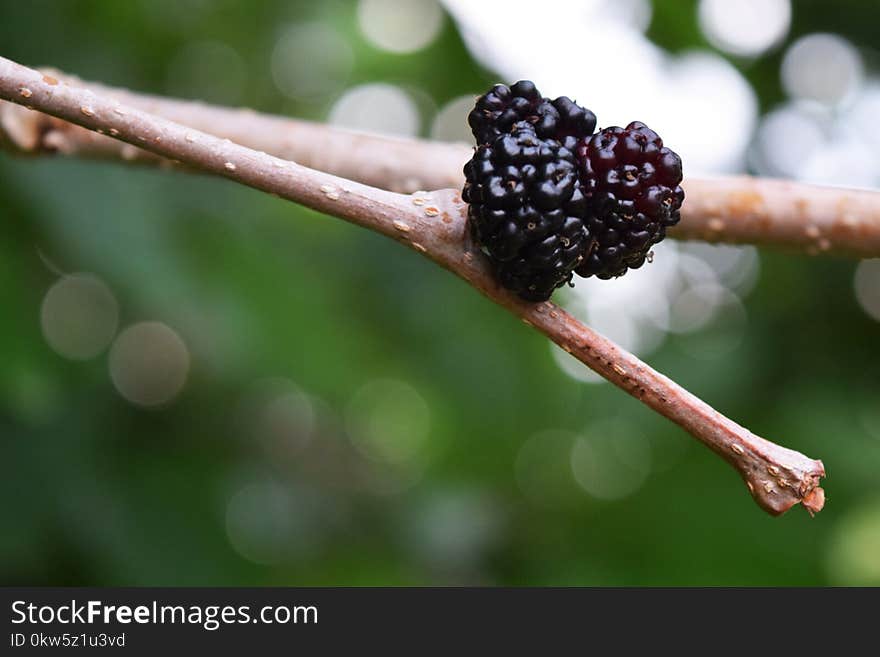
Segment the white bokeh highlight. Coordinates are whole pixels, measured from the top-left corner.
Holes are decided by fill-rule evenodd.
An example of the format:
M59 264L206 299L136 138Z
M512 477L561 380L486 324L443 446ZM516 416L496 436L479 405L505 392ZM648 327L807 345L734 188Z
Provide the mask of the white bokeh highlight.
M826 140L821 117L804 106L797 104L787 104L768 113L762 119L757 133L752 162L757 172L768 176L797 178L805 163L825 146Z
M672 57L646 39L630 12L609 11L605 1L548 0L538 13L527 0L492 0L476 3L460 0L444 0L444 4L456 20L468 48L480 63L498 73L500 80L510 82L524 78L533 80L546 96L567 95L596 112L600 126L623 125L638 118L654 128L683 156L688 174L741 170L757 117L757 103L754 91L742 75L726 59L705 50ZM589 77L583 74L585 62L600 61L610 53L626 53L626 75L621 75L618 66L591 66ZM703 124L709 116L714 124L726 126L724 130L695 130L693 126Z
M858 90L862 82L864 74L864 66L860 55L851 42L836 34L817 33L802 37L793 43L786 52L782 64L781 73L783 86L792 98L814 101L831 106L838 104L848 98Z
M863 141L844 137L825 144L823 148L816 149L807 156L798 171L796 177L803 182L860 188L869 188L874 186L880 176L880 165L872 148Z
M414 136L418 134L421 120L418 108L412 98L402 89L393 85L382 83L371 83L350 88L336 101L330 111L328 122L334 125L364 132L379 133L402 136Z
M623 277L606 281L593 278L577 280L576 286L560 295L562 305L574 316L629 351L641 357L648 356L664 344L669 334L688 334L688 346L682 347L697 359L714 359L726 354L741 344L748 314L740 298L752 291L760 272L760 262L757 250L751 246L713 245L698 243L679 243L667 240L653 248L653 261ZM585 383L601 383L605 380L566 352L552 344L551 354L558 367L572 379ZM707 331L705 336L695 337L702 331Z
M443 23L443 13L436 0L408 0L404 3L397 0L359 0L357 10L358 24L365 37L376 47L392 53L403 54L416 52L428 46L437 38Z
M788 33L791 22L791 0L738 0L734 2L727 0L700 0L698 12L700 26L707 39L716 47L732 55L753 57L759 55L780 43Z
M640 32L645 32L650 24L653 12L653 7L650 0L601 0L597 9L593 10L616 22L627 25Z
M880 115L880 79L874 78L866 83L861 92L844 112L837 127L845 132L848 137L857 139L875 150L880 149L880 130L877 130L877 119Z
M790 178L810 183L860 188L876 188L880 182L880 165L874 153L880 146L880 136L874 126L880 107L880 83L872 81L849 96L845 104L838 106L825 105L812 100L796 99L776 108L764 117L759 128L750 153L750 162L758 174Z
M467 120L468 114L474 108L475 99L474 95L465 95L453 99L442 106L433 119L430 132L431 138L439 141L471 143L473 139Z
M714 277L723 285L741 295L749 293L755 285L760 272L760 261L757 248L750 245L737 245L715 244L700 242L688 242L680 245L680 252L686 256L691 256L702 261L708 265L712 271Z

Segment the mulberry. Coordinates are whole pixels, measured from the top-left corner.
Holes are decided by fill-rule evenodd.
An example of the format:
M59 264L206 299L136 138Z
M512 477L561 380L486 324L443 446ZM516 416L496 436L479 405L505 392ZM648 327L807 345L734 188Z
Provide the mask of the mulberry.
M681 159L651 130L641 122L605 129L594 135L597 117L565 96L552 100L542 97L532 82L520 81L510 87L497 85L478 99L467 120L478 144L473 157L464 167L466 180L462 197L467 204L471 235L488 256L500 283L528 301L547 300L556 288L570 282L574 273L584 277L612 278L643 265L652 246L664 238L668 227L677 224L683 199Z
M469 205L469 222L473 237L489 256L501 284L528 300L537 301L548 299L554 289L571 280L573 270L583 260L587 235L583 221L586 210L585 199L579 187L575 154L556 139L540 139L531 123L522 121L515 124L509 134L500 134L491 143L479 146L464 170L467 181L462 196Z
M680 185L682 178L682 164L678 155L665 146L657 134L641 122L632 122L626 128L612 127L604 129L581 143L577 149L580 174L589 208L586 224L590 237L588 252L576 271L580 276L606 279L623 275L627 270L642 267L652 246L665 238L667 228L679 222L684 193Z

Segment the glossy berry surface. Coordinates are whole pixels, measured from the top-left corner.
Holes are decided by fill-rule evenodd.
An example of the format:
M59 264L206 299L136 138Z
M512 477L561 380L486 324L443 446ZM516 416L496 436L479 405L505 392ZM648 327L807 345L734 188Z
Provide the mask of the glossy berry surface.
M595 276L605 279L623 275L627 270L642 267L652 246L665 238L667 228L679 222L684 193L680 185L682 178L682 164L678 155L665 146L657 134L641 122L632 122L626 128L610 127L583 141L577 148L580 175L588 201L589 215L586 223L590 238L588 252L576 271L581 277Z
M496 85L488 92L477 99L475 107L468 116L468 122L478 145L492 143L498 136L512 132L515 123L526 122L533 126L537 136L541 138L552 138L560 140L567 136L581 137L592 134L596 126L596 118L594 114L565 97L555 99L543 98L531 81L520 81L510 87L503 85Z
M500 134L491 144L480 145L464 170L467 181L462 196L469 205L469 222L473 236L490 258L502 285L529 300L547 300L555 288L569 281L573 270L583 259L587 236L583 221L586 205L578 184L577 167L574 153L557 139L540 139L531 123L518 122L509 134Z

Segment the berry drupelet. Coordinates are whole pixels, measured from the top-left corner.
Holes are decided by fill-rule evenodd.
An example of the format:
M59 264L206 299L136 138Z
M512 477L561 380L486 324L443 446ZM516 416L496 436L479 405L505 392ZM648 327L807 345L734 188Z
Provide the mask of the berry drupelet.
M532 82L521 81L511 86L497 85L478 100L467 120L478 144L473 157L464 167L466 180L462 197L467 204L471 235L489 257L500 283L528 301L547 300L556 288L571 281L574 271L583 277L613 278L643 264L651 246L664 238L666 228L677 223L684 194L681 188L681 161L648 126L635 121L624 128L610 127L593 136L597 117L565 96L552 100L542 97Z
M665 146L658 135L641 122L632 122L626 128L614 127L604 129L579 145L577 153L585 195L588 199L589 217L586 222L590 237L590 246L583 262L575 271L586 278L593 275L603 279L621 276L629 269L636 269L644 264L651 246L665 238L667 228L679 222L684 193L680 185L682 178L682 165L678 155Z

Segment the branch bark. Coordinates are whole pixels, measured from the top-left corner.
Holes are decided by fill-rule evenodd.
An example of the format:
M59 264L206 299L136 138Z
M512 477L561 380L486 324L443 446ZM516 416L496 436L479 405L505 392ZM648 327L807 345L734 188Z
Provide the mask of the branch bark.
M405 193L427 189L462 188L462 164L470 158L471 148L467 145L365 134L289 118L261 114L248 109L232 109L138 93L89 82L46 68L44 75L190 127L302 165L379 188ZM829 253L863 258L880 257L880 194L870 191L827 187L741 176L715 179L689 178L683 183L688 197L682 211L682 222L668 233L676 239L767 245L797 250L813 255ZM0 102L0 142L22 153L38 154L57 153L71 156L173 166L171 162L147 149L133 146L44 114L33 113L15 105Z
M367 134L285 117L261 114L249 109L217 107L194 101L187 101L137 93L82 80L53 69L40 69L45 76L71 86L86 88L101 96L260 151L322 171L379 188L405 193L426 189L459 188L463 185L462 165L470 156L470 148L465 144L444 143ZM0 103L0 142L22 153L41 154L55 153L96 159L125 160L132 163L155 164L168 161L147 150L129 145L51 116L28 112L19 106Z
M821 510L825 497L819 482L825 473L823 463L754 435L621 348L584 325L553 303L528 304L498 286L481 252L469 241L466 226L466 207L457 191L449 189L403 195L347 180L260 152L157 116L86 89L60 82L57 78L0 58L0 97L106 135L159 156L293 201L383 234L415 250L464 279L489 298L504 307L610 381L686 430L734 466L746 483L755 501L770 514L779 515L800 502L812 513Z

